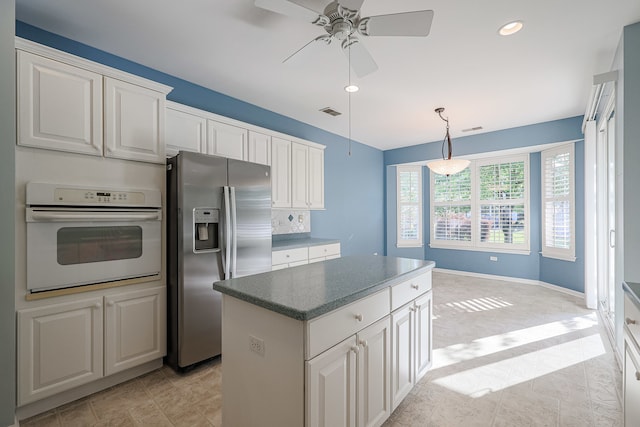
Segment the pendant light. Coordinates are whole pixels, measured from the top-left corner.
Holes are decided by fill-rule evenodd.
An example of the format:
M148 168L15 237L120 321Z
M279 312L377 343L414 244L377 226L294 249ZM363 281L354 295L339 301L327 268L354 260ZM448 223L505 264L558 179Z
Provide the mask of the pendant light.
M443 140L442 147L442 160L439 160L428 162L427 165L432 172L443 175L449 175L456 174L462 171L470 164L470 160L458 159L452 159L452 144L449 129L449 120L441 115L444 111L443 107L435 108L435 111L446 124L446 134ZM446 158L445 155L445 142L447 145L448 149Z

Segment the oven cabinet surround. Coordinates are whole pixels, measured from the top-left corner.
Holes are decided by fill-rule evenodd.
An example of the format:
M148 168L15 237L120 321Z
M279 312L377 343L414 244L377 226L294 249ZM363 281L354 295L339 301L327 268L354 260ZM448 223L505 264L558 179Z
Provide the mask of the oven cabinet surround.
M166 288L162 286L155 287L131 291L124 288L115 288L101 295L93 292L91 297L84 296L58 297L55 301L62 301L17 311L18 344L18 406L22 406L156 359L161 359L166 353Z
M272 246L272 270L277 270L332 259L339 258L341 254L340 241L325 239L309 238L307 239L299 239L285 240L274 242Z
M164 163L164 118L166 94L170 91L169 87L98 64L60 51L21 39L16 39L17 61L18 145L106 157L157 163Z
M640 402L640 291L640 283L634 283L628 282L623 284L624 294L624 307L623 346L624 350L623 357L623 397L624 419L624 427L640 426L640 407L637 402Z
M171 101L166 101L166 156L173 156L181 150L197 152L259 163L271 166L272 182L272 208L324 209L324 152L325 146L239 121Z
M428 295L430 308L431 273L434 263L430 261L374 256L357 256L335 259L216 283L213 288L223 293L223 345L226 353L223 381L223 425L300 426L381 426L400 401L394 401L392 384L404 382L406 361L394 361L393 353L414 354L416 348L431 342L431 336L421 336L419 345L414 334L410 339L395 339L392 307L405 307ZM426 328L414 327L424 335L431 333L430 316ZM393 377L400 371L404 376L399 382Z

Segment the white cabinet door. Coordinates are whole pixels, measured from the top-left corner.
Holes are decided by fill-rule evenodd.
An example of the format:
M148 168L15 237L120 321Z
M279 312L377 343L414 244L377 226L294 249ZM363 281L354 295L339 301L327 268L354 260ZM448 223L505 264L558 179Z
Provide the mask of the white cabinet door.
M358 402L357 406L358 410L357 425L361 427L380 427L391 414L390 379L390 319L388 315L383 319L369 326L357 334L357 343L360 347L357 360L358 371L357 390Z
M356 423L356 353L360 350L356 345L355 335L321 354L306 363L306 379L307 383L306 404L306 427L355 427Z
M161 358L166 354L166 288L161 287L154 288L105 296L105 375L110 375L141 364L150 361Z
M41 399L95 380L103 376L103 319L102 298L98 297L79 301L49 305L45 307L21 310L17 312L18 346L17 358L18 368L18 406Z
M265 165L271 165L271 136L263 134L253 131L249 131L248 160L248 161Z
M190 113L167 107L166 112L166 129L165 127L166 156L174 156L181 150L195 152L206 152L207 123L207 119Z
M291 207L296 208L309 209L308 198L308 175L307 171L308 166L309 148L304 145L292 142L291 147L291 171L292 175L291 186L291 191L292 195L291 202Z
M105 156L109 157L165 164L164 118L165 114L165 98L164 94L130 83L111 78L105 77Z
M311 209L324 209L324 150L312 147L309 147L308 158L308 207Z
M102 94L102 75L22 51L17 51L18 107L18 134L17 143L21 145L101 156L103 143L102 126L103 99Z
M273 136L271 146L271 167L272 189L272 207L277 208L284 208L291 207L291 148L292 144L290 141L274 137Z
M208 120L207 129L208 129L207 148L207 153L210 154L240 160L248 160L247 147L247 130L242 128L224 123Z
M415 361L416 365L415 372L416 376L415 383L426 374L432 363L432 291L429 292L415 300Z
M640 425L640 405L637 404L640 402L640 357L634 347L633 341L629 339L625 331L624 348L624 373L623 384L624 416L624 426L628 427Z
M392 352L391 361L392 365L391 378L392 411L399 405L399 404L409 393L414 385L414 369L415 365L414 356L414 304L412 302L393 312L391 316L391 320L392 330L391 334L392 344Z

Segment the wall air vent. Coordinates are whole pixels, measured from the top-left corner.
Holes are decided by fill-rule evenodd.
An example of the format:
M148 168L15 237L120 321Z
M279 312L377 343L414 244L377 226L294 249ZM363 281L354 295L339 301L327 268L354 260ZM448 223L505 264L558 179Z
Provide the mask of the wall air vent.
M326 107L319 110L320 111L335 117L336 116L343 114L335 110L330 107Z
M481 130L484 128L481 126L476 126L471 128L463 129L462 132L468 132Z

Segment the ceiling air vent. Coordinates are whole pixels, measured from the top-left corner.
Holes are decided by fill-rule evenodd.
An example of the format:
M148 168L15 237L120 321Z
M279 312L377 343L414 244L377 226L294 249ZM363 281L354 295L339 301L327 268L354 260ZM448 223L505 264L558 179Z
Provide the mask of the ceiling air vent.
M476 126L471 128L463 129L462 132L468 132L481 130L484 128L481 126Z
M343 114L335 110L330 107L326 107L319 110L320 111L335 117L336 116Z

